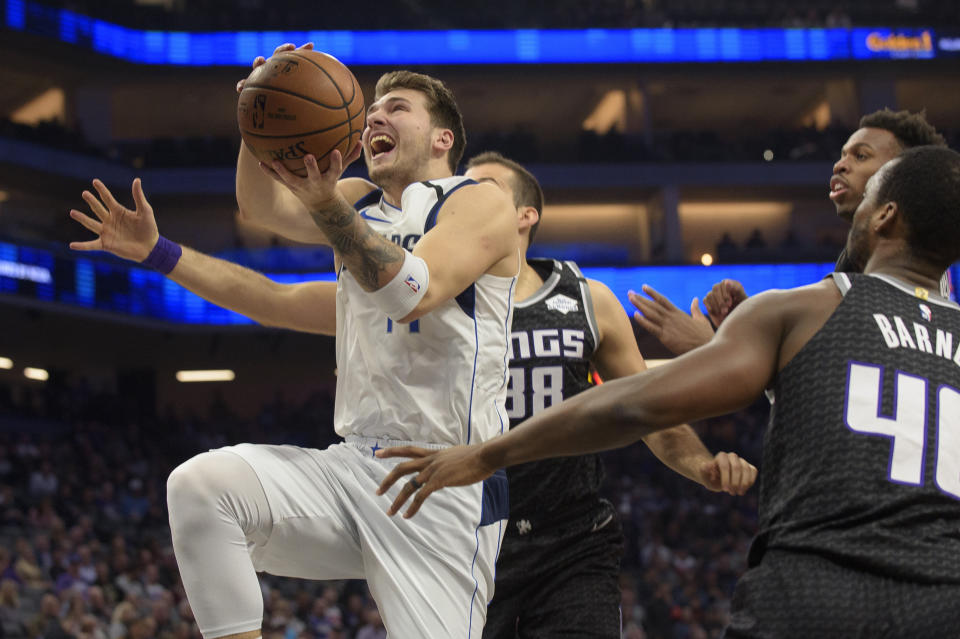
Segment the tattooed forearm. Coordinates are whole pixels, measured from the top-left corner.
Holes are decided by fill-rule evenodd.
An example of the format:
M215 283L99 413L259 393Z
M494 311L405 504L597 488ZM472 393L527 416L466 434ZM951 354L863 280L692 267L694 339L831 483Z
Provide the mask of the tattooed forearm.
M402 262L404 258L403 249L374 232L351 205L340 197L328 208L317 211L311 211L311 216L327 237L338 256L364 289L368 291L377 290L388 282L396 273L388 272L389 265Z

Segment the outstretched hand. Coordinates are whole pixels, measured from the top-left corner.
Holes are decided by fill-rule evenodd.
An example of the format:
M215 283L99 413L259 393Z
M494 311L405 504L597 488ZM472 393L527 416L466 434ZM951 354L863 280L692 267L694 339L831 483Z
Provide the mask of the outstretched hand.
M719 452L711 461L703 463L700 469L701 483L709 490L717 492L726 492L732 495L743 495L754 484L758 472L756 467L734 453Z
M693 298L689 315L679 309L666 297L648 285L643 285L642 290L650 299L641 296L633 291L628 292L629 299L638 310L633 317L635 322L656 338L676 355L682 354L710 341L714 333L709 321L700 309L698 297Z
M705 298L704 303L715 326L719 327L722 322L733 309L748 298L743 286L740 282L730 279L724 279L714 285Z
M384 478L376 494L383 495L403 476L417 473L403 487L387 511L392 517L414 495L413 501L403 516L409 518L416 514L429 495L442 488L450 486L464 486L479 482L492 475L497 469L485 464L481 458L479 445L465 446L461 445L441 450L431 450L409 446L387 448L376 452L379 458L406 457L414 459L399 464Z
M152 208L145 197L140 178L136 178L131 186L136 209L131 210L118 203L108 188L98 179L93 179L93 186L99 195L99 198L89 191L83 191L82 196L97 219L92 218L79 210L74 209L70 210L70 217L98 236L96 239L82 242L70 242L69 247L74 250L83 251L106 251L125 259L141 262L149 256L159 237L159 233Z

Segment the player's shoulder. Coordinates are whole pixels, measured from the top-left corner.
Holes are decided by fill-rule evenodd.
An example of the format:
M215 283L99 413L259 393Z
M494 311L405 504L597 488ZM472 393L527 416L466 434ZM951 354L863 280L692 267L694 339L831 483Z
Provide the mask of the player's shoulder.
M590 278L586 278L587 285L592 299L595 313L600 316L613 312L622 310L620 303L613 291L607 285L600 281Z
M346 200L352 204L356 203L379 188L370 181L362 178L348 177L338 181L338 188Z
M590 278L584 278L587 284L591 294L594 298L601 296L615 298L613 291L604 283L598 280Z
M512 202L504 191L491 182L479 182L466 178L446 178L451 181L451 187L446 190L448 203L454 205L468 203L477 209L492 210L507 210L509 205L509 210L512 210Z
M798 287L783 289L769 289L749 297L743 304L749 302L754 305L773 305L777 303L799 303L808 302L819 298L840 296L840 290L832 277L828 276L816 282Z
M758 335L768 329L771 335L791 335L798 329L809 337L814 331L810 327L820 328L832 314L843 299L841 292L832 279L828 277L812 284L789 289L773 289L751 296L735 309L728 320L723 323L720 330L736 327L753 335Z

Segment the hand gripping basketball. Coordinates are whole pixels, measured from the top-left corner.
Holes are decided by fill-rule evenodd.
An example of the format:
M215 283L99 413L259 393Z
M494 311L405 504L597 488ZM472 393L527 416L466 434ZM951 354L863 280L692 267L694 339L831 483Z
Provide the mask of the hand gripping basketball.
M245 145L258 160L269 165L276 161L280 162L291 172L300 177L306 177L305 157L313 154L321 171L327 170L332 150L340 150L341 156L349 157L359 144L364 125L365 112L362 91L350 70L332 56L313 50L312 42L297 48L288 43L277 48L269 59L255 58L251 75L237 84L239 95L237 114L238 124Z

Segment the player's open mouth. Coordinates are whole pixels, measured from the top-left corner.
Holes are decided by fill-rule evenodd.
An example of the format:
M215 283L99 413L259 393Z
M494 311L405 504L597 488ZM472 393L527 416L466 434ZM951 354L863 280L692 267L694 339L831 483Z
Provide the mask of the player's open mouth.
M830 183L830 190L829 195L830 199L835 200L846 194L849 189L848 185L840 179L833 178Z
M386 154L393 150L396 146L396 142L390 137L384 134L377 134L372 136L369 144L372 158L376 158Z

